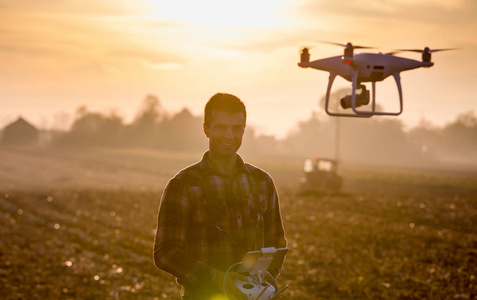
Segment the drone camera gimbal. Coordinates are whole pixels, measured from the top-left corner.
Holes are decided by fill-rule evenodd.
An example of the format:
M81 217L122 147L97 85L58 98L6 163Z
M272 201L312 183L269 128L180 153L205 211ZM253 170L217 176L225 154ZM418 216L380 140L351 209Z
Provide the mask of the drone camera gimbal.
M368 105L370 101L370 94L369 90L367 90L365 85L360 85L359 87L361 90L361 94L357 95L356 100L355 107L359 107L364 105ZM346 95L345 97L341 98L340 103L342 108L345 109L352 108L352 95Z

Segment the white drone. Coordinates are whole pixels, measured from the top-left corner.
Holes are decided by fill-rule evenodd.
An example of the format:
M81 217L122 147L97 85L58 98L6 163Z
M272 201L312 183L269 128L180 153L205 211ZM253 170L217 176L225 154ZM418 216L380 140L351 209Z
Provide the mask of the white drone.
M422 67L429 68L435 64L431 61L431 53L441 51L453 49L436 49L432 50L427 47L422 50L416 49L403 49L390 53L360 53L353 55L354 49L368 49L373 47L358 46L354 46L350 43L345 44L333 43L327 43L345 47L343 56L337 56L316 60L310 62L309 48L303 48L301 51L301 58L298 66L305 68L312 68L329 72L330 74L326 95L325 110L328 115L335 116L358 117L370 117L374 115L389 115L396 116L401 114L403 110L403 100L400 76L400 72L414 69ZM376 111L376 101L375 97L376 83L392 75L397 85L399 96L399 110L394 112L388 112ZM329 110L329 100L331 88L337 75L352 83L352 94L342 98L340 102L342 109L352 108L352 113L343 113ZM422 61L399 57L392 55L400 51L409 51L422 53ZM371 110L357 110L358 107L369 104L369 92L363 82L372 82L372 97ZM357 88L361 90L360 94L356 93Z

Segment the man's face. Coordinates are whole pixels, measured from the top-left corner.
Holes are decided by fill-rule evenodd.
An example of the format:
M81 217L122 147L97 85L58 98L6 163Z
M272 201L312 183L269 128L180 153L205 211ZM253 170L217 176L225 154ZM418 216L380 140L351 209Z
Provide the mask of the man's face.
M209 151L215 155L226 156L231 156L236 154L241 145L245 127L245 117L242 112L236 113L230 113L223 111L213 111L212 119L209 125L204 125L204 131L209 140Z

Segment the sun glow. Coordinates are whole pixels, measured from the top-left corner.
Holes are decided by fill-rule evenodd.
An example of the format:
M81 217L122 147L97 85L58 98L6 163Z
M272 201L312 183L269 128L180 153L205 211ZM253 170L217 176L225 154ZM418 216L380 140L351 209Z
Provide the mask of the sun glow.
M284 11L288 0L277 0L261 1L249 0L233 1L211 0L194 1L186 0L178 0L174 1L147 1L148 12L153 14L156 20L187 25L204 26L209 26L234 29L266 29L284 26L286 22Z

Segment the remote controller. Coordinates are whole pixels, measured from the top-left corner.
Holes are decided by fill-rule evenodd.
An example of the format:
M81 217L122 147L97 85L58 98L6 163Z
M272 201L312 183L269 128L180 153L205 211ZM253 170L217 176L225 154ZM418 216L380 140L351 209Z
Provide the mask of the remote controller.
M237 287L246 295L249 300L267 300L272 298L275 294L275 288L268 283L264 281L260 282L258 279L258 276L247 276L247 281L236 280L235 282Z

